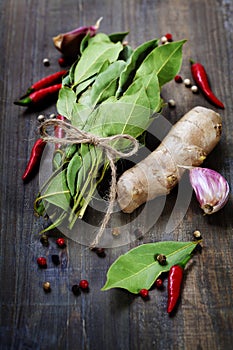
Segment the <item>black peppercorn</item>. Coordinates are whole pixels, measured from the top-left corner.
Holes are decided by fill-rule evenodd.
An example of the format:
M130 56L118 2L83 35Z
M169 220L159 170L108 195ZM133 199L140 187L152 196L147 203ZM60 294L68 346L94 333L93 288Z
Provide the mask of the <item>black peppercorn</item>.
M155 258L159 263L159 264L163 266L167 264L166 257L165 255L161 254L157 254L156 253Z
M106 256L105 249L103 248L92 248L92 252L93 250L99 257L104 258Z
M76 284L72 286L72 291L74 295L79 295L80 293L80 289L79 285Z
M40 239L40 241L42 244L42 245L47 247L49 245L48 236L44 234L43 234Z
M56 265L59 265L60 264L60 260L58 255L57 254L53 254L51 258L52 258L52 262Z

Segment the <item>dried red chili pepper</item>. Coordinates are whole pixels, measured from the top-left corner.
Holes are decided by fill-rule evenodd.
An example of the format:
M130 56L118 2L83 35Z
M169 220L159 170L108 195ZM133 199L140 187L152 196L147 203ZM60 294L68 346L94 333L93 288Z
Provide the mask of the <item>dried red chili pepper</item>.
M191 256L189 256L185 259L179 264L174 265L170 268L168 278L168 285L167 287L168 291L168 295L167 312L170 313L173 311L179 299L181 291L181 287L183 279L184 268L187 262L190 260Z
M223 103L215 96L211 89L208 81L208 77L206 71L204 67L201 63L195 62L192 60L190 60L191 64L191 71L193 78L198 86L211 103L218 107L223 109L225 108Z
M38 104L58 93L62 86L62 84L56 84L45 88L41 89L32 93L28 96L19 100L14 102L14 104L22 106L29 106Z
M28 181L31 177L38 169L39 165L42 155L43 151L45 147L46 143L43 139L39 138L35 143L31 151L30 159L29 160L26 168L22 177L23 182L24 181Z
M62 70L47 76L43 78L36 82L28 88L26 95L28 95L35 91L48 87L61 82L62 78L67 72L67 70Z

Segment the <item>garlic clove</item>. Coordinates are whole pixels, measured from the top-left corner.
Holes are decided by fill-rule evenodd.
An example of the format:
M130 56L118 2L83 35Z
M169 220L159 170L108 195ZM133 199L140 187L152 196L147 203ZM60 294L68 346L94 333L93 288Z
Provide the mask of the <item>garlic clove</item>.
M197 167L192 169L191 168L189 175L191 184L193 188L200 206L203 210L205 214L212 214L216 212L222 208L226 204L228 200L230 191L228 183L222 175L212 169Z

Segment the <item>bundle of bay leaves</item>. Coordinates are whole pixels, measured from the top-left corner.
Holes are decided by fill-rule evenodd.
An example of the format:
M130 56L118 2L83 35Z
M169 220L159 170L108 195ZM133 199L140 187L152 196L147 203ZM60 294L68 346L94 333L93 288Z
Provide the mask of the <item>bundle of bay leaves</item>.
M57 103L57 111L73 126L98 137L109 137L115 135L128 134L136 139L140 138L153 120L154 116L161 111L164 103L161 97L161 89L163 85L172 80L179 71L182 63L182 47L186 40L169 42L165 45L160 45L160 39L153 39L142 44L135 49L122 43L127 33L117 33L109 35L103 33L99 33L94 36L86 35L80 46L80 54L69 70L68 74L64 77ZM48 213L53 223L42 232L59 226L64 220L68 228L72 229L77 219L82 218L89 204L95 196L97 189L109 167L109 160L104 149L90 142L78 144L64 144L54 150L52 161L53 167L52 173L42 186L34 204L35 213L42 216ZM130 141L126 139L113 140L111 146L125 153L131 146Z

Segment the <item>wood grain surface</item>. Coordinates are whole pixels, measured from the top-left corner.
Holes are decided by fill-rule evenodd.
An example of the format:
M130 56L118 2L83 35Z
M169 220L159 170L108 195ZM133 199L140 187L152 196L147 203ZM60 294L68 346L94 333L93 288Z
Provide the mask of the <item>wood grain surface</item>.
M223 118L223 135L220 143L205 162L205 166L213 168L225 176L232 189L233 179L233 144L232 139L233 125L233 2L229 0L131 0L125 1L102 0L0 0L0 88L1 196L1 252L0 297L1 303L0 350L36 349L40 350L67 349L113 350L182 349L210 349L227 350L232 348L233 338L233 262L232 195L224 209L212 216L203 216L196 201L193 197L184 216L172 232L163 232L175 202L176 190L168 197L160 218L149 230L141 241L137 240L121 247L106 250L106 258L100 258L85 246L68 239L66 249L59 250L55 243L56 233L51 237L48 249L40 244L38 233L46 224L43 219L36 218L33 213L33 201L38 191L38 176L25 186L21 179L32 146L37 136L38 121L37 117L41 112L47 116L57 111L54 103L40 111L30 110L14 105L13 101L23 94L33 82L60 69L57 61L60 56L52 42L52 37L80 26L93 24L102 16L101 30L106 33L130 30L128 41L134 47L145 41L171 32L175 40L186 38L181 75L190 79L190 57L203 63L209 75L212 87L216 94L225 104L225 110L220 111L209 103L201 93L195 95L187 88L174 82L169 83L162 93L165 100L172 98L176 101L176 108L164 108L163 115L172 123L197 104L219 111ZM169 317L166 312L167 290L160 291L152 290L149 302L121 290L99 291L105 282L107 269L119 255L140 244L162 240L191 241L194 229L200 230L204 238L202 253L195 256L186 274L180 303L174 317ZM72 285L78 282L82 277L90 281L90 291L75 297L71 291ZM38 269L36 258L44 254L48 259L48 268L44 270ZM51 254L59 254L62 262L57 268L51 262ZM51 282L52 293L44 293L42 283L46 280ZM45 57L49 58L51 66L45 67L42 62ZM116 219L119 226L122 219L120 215Z

